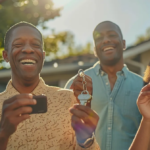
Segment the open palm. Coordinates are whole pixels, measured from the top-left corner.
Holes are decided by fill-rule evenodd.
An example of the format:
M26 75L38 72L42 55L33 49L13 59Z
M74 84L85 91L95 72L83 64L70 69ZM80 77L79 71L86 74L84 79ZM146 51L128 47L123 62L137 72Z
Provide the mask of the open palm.
M137 104L140 112L144 118L149 119L150 119L150 84L149 84L145 86L144 86L141 91L137 100Z

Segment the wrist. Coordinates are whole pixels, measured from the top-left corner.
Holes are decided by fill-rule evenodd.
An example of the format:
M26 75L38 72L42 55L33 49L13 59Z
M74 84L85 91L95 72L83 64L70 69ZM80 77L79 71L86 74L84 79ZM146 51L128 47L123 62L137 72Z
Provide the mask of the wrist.
M147 118L142 116L142 121L149 123L150 123L150 118Z
M148 118L142 117L142 121L141 122L145 123L149 125L150 125L150 119Z
M94 140L94 134L92 134L92 136L88 138L83 140L78 140L77 138L78 145L82 147L83 148L87 148L91 146L93 144Z
M85 136L77 135L76 134L76 138L77 142L82 144L88 139L93 137L93 134Z

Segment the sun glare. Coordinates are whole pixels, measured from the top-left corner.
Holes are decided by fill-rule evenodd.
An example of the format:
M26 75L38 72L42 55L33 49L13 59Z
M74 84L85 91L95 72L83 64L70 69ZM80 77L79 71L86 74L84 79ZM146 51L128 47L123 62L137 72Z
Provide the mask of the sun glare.
M68 4L71 0L53 0L55 7L62 7Z

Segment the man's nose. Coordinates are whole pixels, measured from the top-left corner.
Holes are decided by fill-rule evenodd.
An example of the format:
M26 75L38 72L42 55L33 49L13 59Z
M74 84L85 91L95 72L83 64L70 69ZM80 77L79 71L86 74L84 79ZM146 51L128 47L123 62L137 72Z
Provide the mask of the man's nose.
M30 44L27 44L23 47L22 52L25 53L34 53L34 50Z
M103 43L109 43L110 41L109 37L108 36L104 36L103 41Z

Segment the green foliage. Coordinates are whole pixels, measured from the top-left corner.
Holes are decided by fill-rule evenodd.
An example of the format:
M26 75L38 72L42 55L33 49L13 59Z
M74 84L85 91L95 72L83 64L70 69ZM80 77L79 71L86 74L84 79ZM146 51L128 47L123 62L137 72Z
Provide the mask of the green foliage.
M2 51L5 49L1 48L0 48L0 61L2 61Z
M51 59L62 58L60 59L71 56L75 56L93 52L92 48L92 44L90 42L85 45L86 46L76 45L75 41L74 36L71 32L65 32L55 33L53 30L53 34L44 38L44 45L47 57L48 56L50 56L50 60ZM52 54L53 56L52 58L51 56Z
M6 0L0 0L0 4L5 1Z
M142 35L138 36L136 42L135 40L135 44L139 44L149 39L150 39L150 26L146 31L145 35Z
M44 38L44 46L46 53L46 55L50 55L48 54L51 53L51 52L55 54L56 55L58 51L59 51L61 46L63 45L63 46L68 44L70 41L68 37L70 36L74 36L68 32L63 32L57 33L57 34L53 31L52 35L45 37Z
M48 28L45 25L46 21L53 19L58 16L60 16L60 12L61 8L54 8L54 3L52 2L56 0L4 0L0 0L0 63L2 60L2 51L4 46L3 41L4 36L9 27L13 26L12 25L21 21L26 21L31 23L35 25L36 26L40 26L44 29ZM50 36L45 36L44 39L44 48L46 52L46 56L50 58L49 60L59 58L64 58L70 56L82 55L83 54L92 52L92 44L88 42L85 46L77 45L76 44L74 39L74 35L72 33L64 31L64 32L57 33L53 30ZM2 68L1 63L0 64L0 68Z
M2 2L0 6L0 47L3 47L3 39L6 32L10 26L21 21L26 21L31 23L35 25L35 26L40 25L44 28L46 28L45 23L47 21L56 17L60 15L60 8L54 8L54 4L53 4L52 0L6 0Z
M3 67L1 63L2 59L2 54L3 48L0 48L0 69L3 69Z

